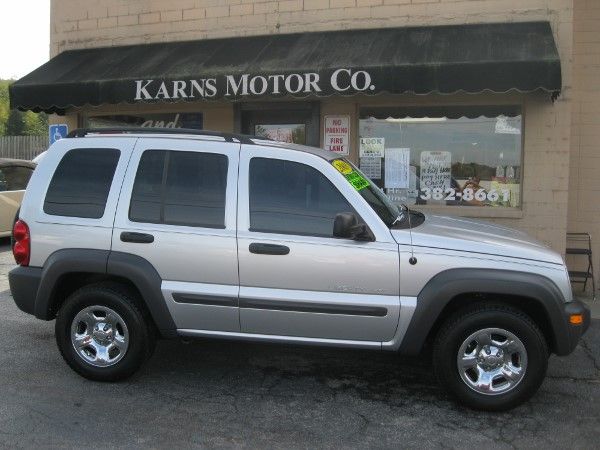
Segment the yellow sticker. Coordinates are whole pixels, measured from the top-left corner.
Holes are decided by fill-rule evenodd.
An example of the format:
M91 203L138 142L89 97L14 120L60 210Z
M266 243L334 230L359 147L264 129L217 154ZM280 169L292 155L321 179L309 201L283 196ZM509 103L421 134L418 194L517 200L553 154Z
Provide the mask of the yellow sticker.
M352 166L351 166L347 163L345 161L339 160L333 160L332 164L339 172L345 175L349 174L353 171Z

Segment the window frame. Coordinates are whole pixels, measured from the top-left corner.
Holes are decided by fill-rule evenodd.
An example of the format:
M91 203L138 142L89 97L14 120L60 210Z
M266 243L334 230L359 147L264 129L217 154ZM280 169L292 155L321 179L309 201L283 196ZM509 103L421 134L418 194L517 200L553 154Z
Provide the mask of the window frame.
M304 166L314 171L317 175L322 177L341 197L349 205L351 210L342 212L351 212L355 214L359 223L366 223L348 199L342 192L324 173L313 166L304 162L295 161L284 159L279 159L262 156L253 156L249 159L248 166L248 183L247 187L248 193L248 209L249 231L255 233L274 234L296 236L304 236L331 239L340 239L338 237L315 233L291 232L287 232L275 230L266 230L253 228L251 224L252 216L251 206L252 202L251 197L251 177L252 161L257 159L279 161L287 162Z
M304 152L302 146L293 146L289 148L285 145L256 145L242 144L239 156L239 174L238 178L239 194L236 208L237 214L237 236L243 243L247 240L276 243L284 242L293 243L318 243L322 245L337 246L360 246L366 248L375 247L387 248L388 243L397 244L390 230L377 215L363 198L350 184L339 171L332 166L330 159L314 153L308 148ZM308 165L320 172L331 181L360 216L375 237L375 241L357 241L349 239L329 238L308 236L254 232L249 230L249 199L247 187L249 183L249 160L255 156L298 162Z
M127 207L127 220L135 224L150 224L164 226L170 226L211 229L220 230L226 229L227 215L227 192L229 185L229 173L231 161L227 154L216 152L208 152L200 150L185 150L165 148L144 148L140 153L135 169L135 172L132 177L131 193L129 196L129 201ZM205 224L194 224L178 222L169 222L164 220L165 195L168 178L169 165L171 156L174 152L187 153L198 155L214 155L225 159L225 182L223 200L223 221L222 225L216 226ZM131 217L131 211L136 182L140 169L141 162L145 154L152 151L164 152L165 156L163 164L160 196L161 206L161 214L162 220L155 221L149 220L137 220Z
M401 104L393 99L380 102L364 102L359 104L357 108L355 135L357 146L354 153L351 157L353 162L359 167L359 153L358 144L360 136L360 121L369 117L368 112L377 111L384 111L390 113L396 111L401 117L406 111L417 110L442 110L456 111L462 108L471 111L475 110L492 111L502 110L519 112L521 119L520 152L519 190L520 206L512 207L456 207L456 205L434 204L417 204L408 206L416 209L439 214L447 214L464 217L485 218L523 218L524 190L524 185L527 120L527 112L526 103L523 98L517 95L513 95L503 101L489 101L489 99L479 98L470 99L466 101L450 101L443 99L435 103L410 101Z

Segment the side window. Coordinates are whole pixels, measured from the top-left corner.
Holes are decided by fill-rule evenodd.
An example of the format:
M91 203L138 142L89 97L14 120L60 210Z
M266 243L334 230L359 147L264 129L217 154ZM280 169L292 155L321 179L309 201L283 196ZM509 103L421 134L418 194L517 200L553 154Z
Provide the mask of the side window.
M33 172L32 168L21 166L9 166L2 169L4 176L6 180L7 190L12 191L25 190L31 176Z
M225 203L228 161L225 155L208 153L156 150L148 150L143 153L139 164L133 189L129 213L130 220L137 222L157 223L212 228L225 228Z
M343 212L356 212L334 185L322 174L313 168L304 164L282 160L262 158L254 158L250 161L249 180L250 226L251 231L329 237L333 237L333 225L336 214Z
M44 203L44 213L52 215L97 219L103 216L115 171L120 155L120 151L116 149L75 149L69 151L64 155L51 180Z

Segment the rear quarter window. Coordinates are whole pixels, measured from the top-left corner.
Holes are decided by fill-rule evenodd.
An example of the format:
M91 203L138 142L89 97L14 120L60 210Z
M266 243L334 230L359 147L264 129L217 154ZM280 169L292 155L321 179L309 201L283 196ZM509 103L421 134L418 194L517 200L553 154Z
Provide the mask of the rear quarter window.
M44 203L44 212L50 215L98 219L103 216L113 178L120 155L120 151L116 149L99 149L74 149L67 152L60 162L51 180Z

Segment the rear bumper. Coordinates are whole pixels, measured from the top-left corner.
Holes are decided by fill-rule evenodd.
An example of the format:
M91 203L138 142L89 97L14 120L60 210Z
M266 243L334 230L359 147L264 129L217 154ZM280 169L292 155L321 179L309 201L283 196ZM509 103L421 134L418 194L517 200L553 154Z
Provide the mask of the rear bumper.
M29 314L35 315L35 302L42 275L42 268L28 267L23 267L19 266L9 272L8 276L11 293L14 300L19 309Z
M557 354L561 356L570 354L576 347L583 334L587 331L590 325L591 315L589 308L582 302L578 300L563 304L563 315L565 326L565 330L563 342L557 343ZM580 315L583 317L583 321L578 324L572 324L569 318L573 315Z

